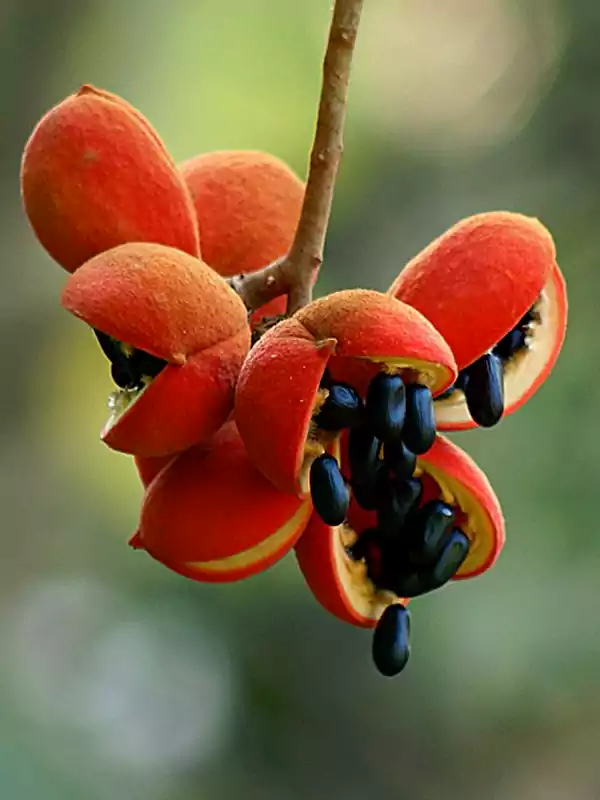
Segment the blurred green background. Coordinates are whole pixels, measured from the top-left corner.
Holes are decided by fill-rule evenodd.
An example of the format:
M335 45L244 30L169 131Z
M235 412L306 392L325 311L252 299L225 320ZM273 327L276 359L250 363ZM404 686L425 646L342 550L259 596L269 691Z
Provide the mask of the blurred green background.
M308 594L292 555L269 572L235 586L206 586L181 579L125 544L135 527L142 493L132 462L105 449L98 439L111 386L106 362L90 333L58 306L66 274L45 255L30 231L19 203L19 154L38 117L85 81L121 94L147 114L178 160L212 148L258 148L277 153L304 175L312 135L330 2L274 0L3 0L0 10L0 80L3 102L0 147L1 254L0 339L4 389L0 394L0 502L2 510L0 708L0 799L5 800L195 800L324 798L544 800L600 798L600 679L598 468L600 388L598 317L600 232L600 3L585 0L367 0L355 63L345 154L319 290L358 286L385 289L405 261L462 215L503 207L539 216L553 231L570 292L571 314L568 342L549 382L526 407L494 430L454 436L487 470L507 516L508 545L492 573L414 602L412 659L404 675L392 681L380 677L370 663L370 634L330 618Z

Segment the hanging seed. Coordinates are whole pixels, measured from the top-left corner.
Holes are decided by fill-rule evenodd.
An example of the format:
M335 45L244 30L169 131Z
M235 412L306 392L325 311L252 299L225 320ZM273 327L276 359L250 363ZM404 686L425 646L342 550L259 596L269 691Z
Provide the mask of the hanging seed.
M441 587L452 578L468 556L470 545L470 539L459 529L454 529L446 541L435 565L430 574L430 591Z
M365 404L365 414L371 430L375 436L384 441L389 441L400 438L404 422L406 400L405 386L401 376L381 372L373 379L368 387Z
M407 447L414 453L419 455L428 451L434 443L436 432L435 414L433 400L430 389L426 386L415 384L406 386L406 410L402 438Z
M379 460L370 476L368 481L360 483L351 479L352 493L354 498L359 505L366 510L374 510L378 507L381 497L390 478L389 471L386 464L381 460Z
M362 400L353 387L341 383L332 385L329 390L329 394L316 417L316 423L319 428L329 431L337 431L347 428L355 427L361 422L363 406Z
M416 454L410 450L402 440L395 440L384 444L383 460L390 472L393 472L398 480L403 480L411 478L415 471L417 460Z
M386 608L380 618L375 629L372 645L372 655L375 666L381 674L387 677L392 677L400 673L407 664L410 654L410 613L403 605L396 603Z
M373 435L365 425L361 426L350 431L348 441L348 457L352 484L370 484L374 479L379 461L379 454L381 447L381 441Z
M326 524L333 526L341 525L346 518L349 504L349 492L335 458L328 454L323 454L312 463L310 471L310 488L312 501L316 512Z
M378 507L377 518L378 527L383 535L391 539L397 539L402 536L409 514L418 507L422 495L423 489L421 481L417 479L412 479L407 481L399 482L393 481L387 484L382 494Z
M435 562L441 551L446 537L455 521L454 511L450 505L439 500L432 500L423 505L417 512L411 525L408 544L411 562L417 565L426 565Z
M474 421L481 427L491 427L498 423L502 416L504 409L504 390L503 367L501 360L494 354L488 353L472 364L468 369L468 382L465 392L468 409Z
M526 341L526 334L517 328L509 332L493 349L493 353L506 362L517 352L525 347Z

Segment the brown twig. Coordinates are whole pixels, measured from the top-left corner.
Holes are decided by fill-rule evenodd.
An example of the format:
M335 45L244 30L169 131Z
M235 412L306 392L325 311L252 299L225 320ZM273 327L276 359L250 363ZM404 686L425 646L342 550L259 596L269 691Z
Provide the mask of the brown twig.
M314 142L310 159L309 172L301 215L290 251L287 255L259 271L233 277L230 282L249 310L255 310L277 296L288 294L287 314L291 314L311 301L313 285L323 259L323 251L330 215L336 179L343 151L343 133L346 116L351 63L364 0L335 0L333 14L323 68L323 81Z

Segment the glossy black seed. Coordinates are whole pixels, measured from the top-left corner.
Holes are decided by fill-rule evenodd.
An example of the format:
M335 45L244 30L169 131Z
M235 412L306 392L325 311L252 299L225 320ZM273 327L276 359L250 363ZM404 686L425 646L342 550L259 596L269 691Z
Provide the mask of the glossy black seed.
M335 431L358 426L362 419L363 402L353 387L342 383L332 385L329 390L329 394L322 406L315 420L318 427L328 431Z
M466 388L468 381L468 375L467 371L463 370L458 375L455 384L455 388L460 390L464 392Z
M348 457L352 484L370 484L374 479L379 461L379 453L381 449L381 442L364 424L350 431L348 439Z
M129 359L132 370L137 374L152 378L157 376L167 364L168 362L141 350L135 349Z
M330 372L326 369L324 372L320 382L320 387L323 388L329 389L333 386L334 382Z
M123 389L134 389L142 386L141 375L133 373L127 359L123 356L122 358L113 362L111 366L111 375L112 379L117 386Z
M404 425L402 433L402 438L409 450L419 455L427 452L432 446L435 439L436 431L435 414L432 394L428 387L418 384L411 384L406 387L406 408Z
M411 478L415 470L417 459L416 454L410 450L402 440L395 440L385 444L383 452L383 460L389 471L393 472L398 480L403 480Z
M342 524L346 518L349 504L349 492L335 458L327 454L323 454L312 463L310 471L310 484L311 496L314 508L317 513L326 524L333 526Z
M451 506L440 500L433 500L426 503L419 509L411 523L411 528L408 538L408 547L411 563L415 565L427 565L435 562L443 548L447 536L455 521L455 515Z
M380 618L375 629L372 644L372 655L375 666L381 674L387 677L392 677L400 673L407 664L410 654L410 612L398 602L386 608Z
M353 496L357 503L365 510L375 510L379 505L382 493L385 489L390 477L388 468L384 462L380 460L377 464L367 480L361 483L353 480L350 481L353 492Z
M468 409L473 419L480 427L491 427L498 423L502 416L504 408L504 385L503 366L500 358L492 353L488 353L472 364L468 369L468 381L465 393Z
M380 588L386 588L391 590L399 597L413 598L424 594L432 590L432 582L431 573L420 572L416 570L400 569L394 573L386 562L386 573L384 581L385 585Z
M524 347L526 342L526 334L517 328L509 332L493 349L493 353L503 360L508 361L513 355Z
M380 372L371 382L368 388L365 403L365 415L371 430L373 434L383 441L388 441L400 438L404 422L405 414L406 395L404 382L399 375L392 375Z
M422 496L423 488L421 481L417 479L411 479L407 481L398 482L392 481L382 491L377 514L377 525L382 534L391 539L404 539L404 528L409 514L417 508Z
M439 588L449 581L456 573L465 560L468 555L470 546L470 539L459 529L454 529L444 544L443 548L430 574L431 590Z

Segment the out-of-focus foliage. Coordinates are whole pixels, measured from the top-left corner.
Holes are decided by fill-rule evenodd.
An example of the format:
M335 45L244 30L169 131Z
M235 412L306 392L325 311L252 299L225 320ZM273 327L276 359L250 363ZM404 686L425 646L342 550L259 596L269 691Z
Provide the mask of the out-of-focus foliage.
M484 578L453 587L414 604L414 652L407 672L394 682L381 678L370 664L370 636L330 619L308 595L291 557L266 574L236 586L201 586L179 578L125 545L135 525L142 492L130 460L104 449L98 439L110 385L106 364L88 331L58 307L65 274L46 257L27 228L18 197L18 154L38 117L81 83L90 82L124 95L152 120L178 160L210 148L262 148L279 154L303 174L311 140L330 3L313 0L182 0L172 3L106 0L4 0L0 17L0 79L3 101L0 135L2 290L0 294L1 413L0 500L2 511L0 713L0 797L7 800L156 800L329 798L539 800L599 797L600 691L598 469L600 386L598 318L600 239L600 5L594 0L426 0L367 1L356 60L346 150L320 291L360 285L384 289L407 258L461 216L498 207L539 216L554 232L570 291L571 323L565 351L550 382L523 410L494 430L455 436L487 470L507 511L508 544L496 568Z

